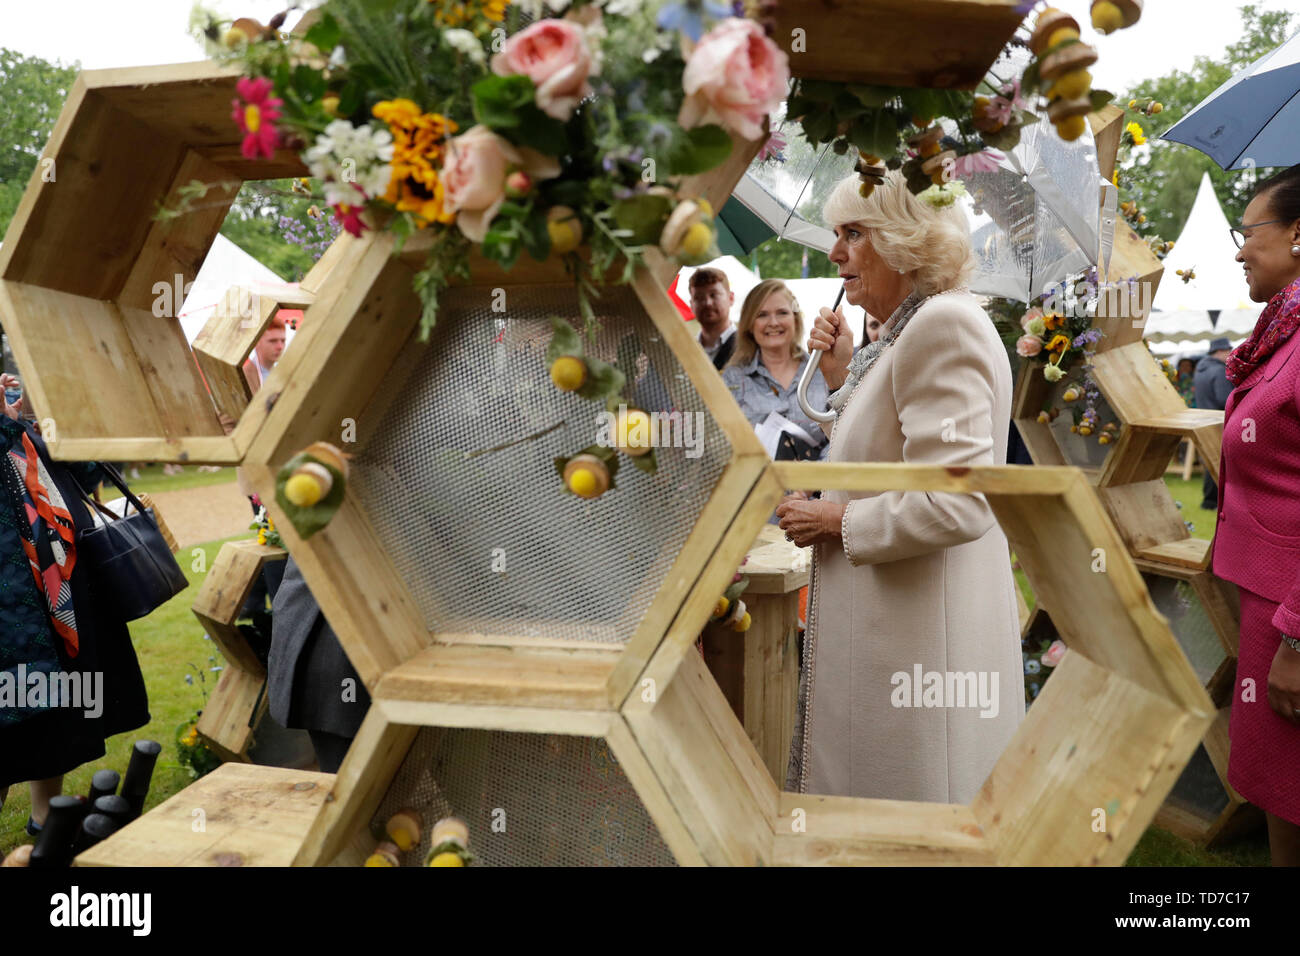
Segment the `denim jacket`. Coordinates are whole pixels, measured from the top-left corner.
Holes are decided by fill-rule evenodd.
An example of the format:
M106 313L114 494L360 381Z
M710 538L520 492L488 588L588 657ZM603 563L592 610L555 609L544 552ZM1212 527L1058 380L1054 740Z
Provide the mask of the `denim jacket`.
M824 460L829 444L821 425L804 415L797 398L798 383L809 357L805 356L789 386L784 389L762 363L761 352L757 350L751 362L743 366L732 365L723 370L722 377L751 425L759 425L774 411L782 415L808 432L814 441L821 444L820 458ZM826 409L829 395L826 384L819 369L814 374L808 390L808 399L813 408Z

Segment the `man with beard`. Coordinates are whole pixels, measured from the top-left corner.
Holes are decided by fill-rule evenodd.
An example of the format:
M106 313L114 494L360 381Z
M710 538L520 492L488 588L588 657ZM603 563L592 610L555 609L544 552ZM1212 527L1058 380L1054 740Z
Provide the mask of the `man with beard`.
M730 311L735 299L725 273L715 268L704 267L693 272L689 281L692 311L700 327L699 341L717 370L724 368L732 355L735 345L735 326L730 319Z

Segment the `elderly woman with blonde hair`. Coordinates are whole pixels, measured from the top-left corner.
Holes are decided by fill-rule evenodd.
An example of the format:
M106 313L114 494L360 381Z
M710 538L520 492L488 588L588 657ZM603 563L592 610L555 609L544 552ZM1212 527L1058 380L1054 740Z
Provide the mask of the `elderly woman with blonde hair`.
M1007 541L984 496L910 491L852 493L826 490L818 501L790 494L777 510L781 526L796 544L814 546L813 595L806 638L799 713L787 788L810 793L950 803L971 802L1024 715L1018 617ZM863 198L856 175L840 183L825 204L824 217L837 236L829 258L838 265L849 302L884 320L879 339L855 353L844 316L822 308L809 338L809 348L821 350L820 366L837 416L830 430L830 462L902 462L964 468L1005 462L1012 389L1010 364L994 326L965 285L973 269L970 234L961 210L934 206L912 194L897 173Z

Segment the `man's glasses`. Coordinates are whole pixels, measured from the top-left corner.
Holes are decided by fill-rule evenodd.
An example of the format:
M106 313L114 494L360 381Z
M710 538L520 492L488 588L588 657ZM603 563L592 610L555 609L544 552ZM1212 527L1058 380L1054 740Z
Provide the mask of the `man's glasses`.
M1259 226L1289 221L1282 218L1254 223L1249 225L1243 225L1239 228L1230 228L1230 233L1237 248L1241 249L1247 236L1242 230L1252 229Z

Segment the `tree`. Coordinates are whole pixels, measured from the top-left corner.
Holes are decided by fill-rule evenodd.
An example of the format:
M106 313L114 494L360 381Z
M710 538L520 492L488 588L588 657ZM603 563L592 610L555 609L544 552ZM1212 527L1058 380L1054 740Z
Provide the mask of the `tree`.
M79 69L78 65L67 67L0 47L0 239L4 235Z
M1148 237L1158 235L1167 240L1176 239L1186 221L1204 173L1208 171L1217 196L1230 222L1239 223L1258 175L1248 172L1223 170L1205 154L1186 145L1156 139L1235 74L1286 41L1295 14L1289 11L1266 11L1258 3L1241 6L1243 38L1227 47L1223 58L1196 57L1190 71L1177 71L1138 84L1119 99L1121 106L1135 99L1139 108L1153 100L1162 104L1162 112L1149 117L1130 111L1130 118L1139 122L1149 140L1148 147L1131 151L1120 172L1122 198L1135 200L1148 221L1138 230Z

